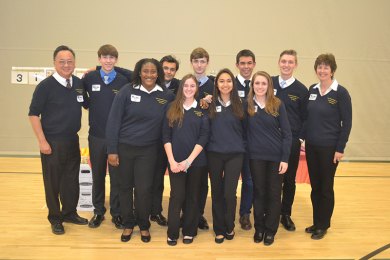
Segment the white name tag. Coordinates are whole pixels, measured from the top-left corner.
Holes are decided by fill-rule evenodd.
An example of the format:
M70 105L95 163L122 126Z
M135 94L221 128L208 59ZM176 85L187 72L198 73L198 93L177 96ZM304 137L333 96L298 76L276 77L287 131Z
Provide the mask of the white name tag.
M132 94L131 97L131 101L134 102L140 102L141 100L141 96L136 95Z
M100 87L102 87L98 84L94 84L93 86L92 84L92 91L100 91Z
M316 100L317 96L317 94L311 94L309 98L309 100Z
M84 102L84 100L83 95L78 95L77 97L77 101L80 102Z
M238 93L239 97L244 98L245 96L245 91L239 90L238 89Z
M255 112L256 114L258 110L258 106L255 106Z
M216 112L221 112L222 110L221 106L216 106Z
M277 93L277 89L274 89L274 95L276 96Z

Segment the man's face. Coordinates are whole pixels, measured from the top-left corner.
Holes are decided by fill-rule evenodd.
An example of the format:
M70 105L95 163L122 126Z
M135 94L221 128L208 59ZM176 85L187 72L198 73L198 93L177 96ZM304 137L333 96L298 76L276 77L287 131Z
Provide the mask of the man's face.
M192 59L191 63L193 68L194 72L199 75L202 75L206 73L206 69L208 64L207 58L203 57L205 58Z
M297 67L296 56L286 54L281 57L280 58L278 63L280 70L281 75L285 78L291 78L296 67Z
M250 80L253 70L256 64L256 62L254 62L252 57L248 56L243 56L239 58L239 62L236 65L239 71L241 76L245 78Z
M164 72L164 79L166 82L170 82L175 76L176 72L177 72L176 63L172 62L174 63L164 61L162 64L162 65Z
M70 78L74 70L75 66L75 59L73 55L70 51L66 50L64 50L58 52L54 60L54 65L55 69L60 76L67 79Z
M101 55L98 59L100 64L101 64L103 71L107 73L111 72L114 68L114 67L117 62L117 58L113 56L109 55Z

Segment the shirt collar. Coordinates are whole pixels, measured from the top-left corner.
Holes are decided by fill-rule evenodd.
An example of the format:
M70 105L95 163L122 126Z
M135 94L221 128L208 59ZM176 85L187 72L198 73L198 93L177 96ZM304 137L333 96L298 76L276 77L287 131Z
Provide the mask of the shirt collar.
M237 78L241 85L245 87L245 80L246 80L242 75L238 74L237 77Z
M55 72L53 75L53 76L59 83L65 87L67 86L67 84L66 79L59 75L58 72ZM70 78L70 83L72 87L73 84L73 80L71 76Z
M184 110L188 111L189 110L192 108L196 108L198 103L195 98L193 102L189 107L186 107L183 103L183 106Z
M108 76L108 81L111 82L116 76L116 71L114 70L112 70L108 73L104 72L103 69L100 69L100 75L104 82L104 76Z
M231 105L231 101L230 100L227 102L225 103L218 95L218 100L221 105L225 107L227 107Z
M198 79L198 82L200 82L200 86L204 85L207 81L209 79L208 76L204 75L206 76L202 76L202 77Z
M138 88L142 91L147 93L150 94L153 92L158 91L163 91L162 87L160 87L160 86L156 84L154 88L153 89L149 91L141 85L138 86Z
M253 99L256 104L262 109L266 108L265 107L265 105L262 105L257 101L255 96L254 95Z
M281 82L284 81L286 82L285 88L289 86L294 83L295 79L296 80L293 76L290 78L286 80L283 80L281 76L278 77L279 81L279 85L281 86L282 85Z
M328 89L327 89L323 95L329 94L328 93L332 90L337 91L339 83L338 85L338 83L336 79L334 79L332 83ZM315 89L317 88L318 89L320 94L321 94L320 87L320 83L317 84L312 88Z

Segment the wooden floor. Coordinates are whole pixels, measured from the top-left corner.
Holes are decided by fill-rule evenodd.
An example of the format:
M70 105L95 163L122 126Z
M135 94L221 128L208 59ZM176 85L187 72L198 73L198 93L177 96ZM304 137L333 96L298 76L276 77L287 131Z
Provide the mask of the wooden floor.
M166 244L166 229L153 223L151 228L152 240L149 244L141 243L138 229L129 243L120 242L121 231L116 229L111 222L109 215L100 227L96 229L64 223L66 234L61 236L52 235L47 218L39 158L0 158L0 259L163 259L221 259L359 259L390 243L390 163L351 163L344 162L340 164L335 182L336 203L332 225L324 239L317 241L312 240L309 235L304 232L304 228L312 223L311 219L310 184L298 184L293 211L293 218L297 227L296 232L287 232L281 226L272 246L267 247L262 244L255 244L252 239L254 231L242 231L237 223L236 236L233 241L226 241L222 244L215 244L213 231L200 231L193 244L184 246L180 240L176 247L171 247ZM167 213L169 182L166 176L166 188L164 194L164 213ZM376 255L372 259L390 259L390 248ZM206 217L211 225L211 200L209 196L206 207ZM83 217L91 218L91 212L79 212Z

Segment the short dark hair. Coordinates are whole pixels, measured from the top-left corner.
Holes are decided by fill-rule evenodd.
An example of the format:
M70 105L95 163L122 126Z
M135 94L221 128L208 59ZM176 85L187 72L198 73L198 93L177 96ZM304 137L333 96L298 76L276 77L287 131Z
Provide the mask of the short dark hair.
M135 66L133 74L133 79L132 84L136 86L139 85L141 85L141 76L140 76L143 65L145 65L147 63L151 63L156 66L157 71L158 75L156 82L156 84L164 88L165 87L164 80L164 72L162 66L159 62L159 61L153 58L143 58L136 63Z
M98 57L101 57L103 55L108 55L112 56L116 58L118 58L118 52L116 48L112 45L108 44L104 44L106 45L101 46L98 51Z
M331 73L334 74L337 68L336 60L334 55L330 53L325 53L327 54L320 54L316 59L314 66L314 70L316 71L318 66L322 64L330 66L331 70ZM333 74L331 78L333 79Z
M179 63L177 59L173 56L172 55L168 55L163 57L162 57L160 61L161 65L165 62L171 63L175 63L176 65L176 71L180 70L179 69Z
M54 61L57 55L60 51L70 51L75 59L76 56L75 53L72 49L67 46L63 45L61 45L57 47L54 51L53 55L53 59Z
M252 51L247 49L242 49L244 50L239 51L236 56L236 64L240 63L239 62L239 59L242 57L252 57L254 63L255 61L255 55Z

